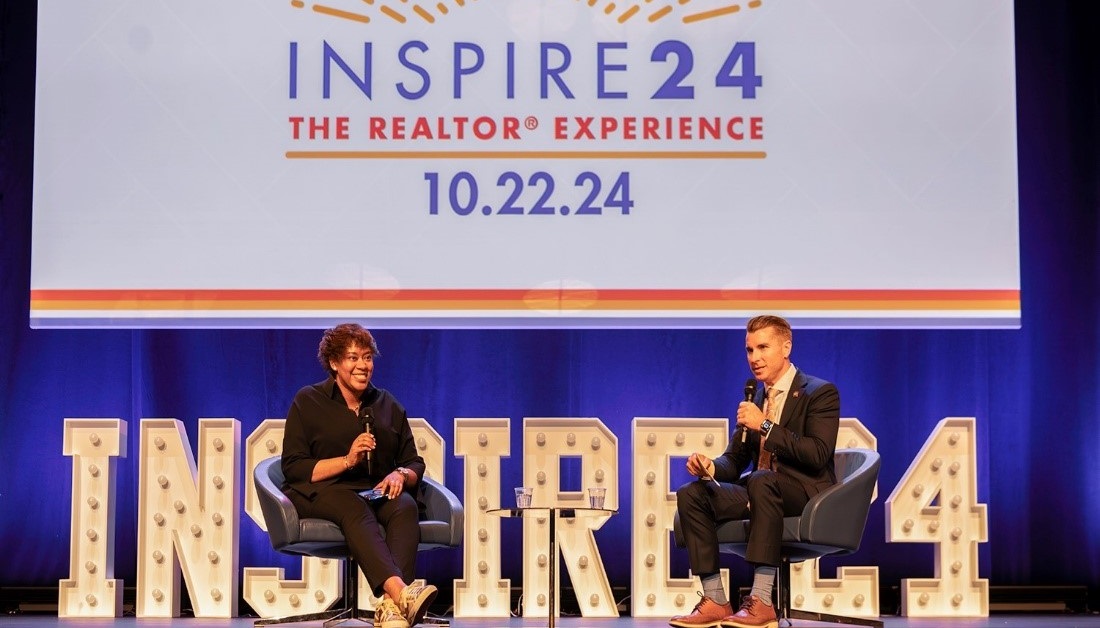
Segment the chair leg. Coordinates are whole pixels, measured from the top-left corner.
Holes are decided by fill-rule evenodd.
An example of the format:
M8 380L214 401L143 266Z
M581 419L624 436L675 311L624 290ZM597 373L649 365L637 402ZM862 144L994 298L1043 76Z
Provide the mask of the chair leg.
M373 613L358 609L358 567L356 562L349 557L345 561L344 565L343 584L344 589L343 604L341 608L328 610L323 612L275 618L258 619L254 622L254 626L264 626L289 623L324 620L323 628L328 628L349 621L356 621L373 626Z
M784 556L781 566L777 571L777 616L781 623L785 621L788 627L793 625L791 619L800 619L812 621L850 625L868 626L874 628L883 628L883 622L877 619L852 617L790 609L790 560Z
M776 573L776 615L780 622L786 620L789 626L790 596L789 588L790 580L790 562L788 558L784 556Z
M822 613L810 612L798 610L790 610L789 615L788 624L790 624L790 619L802 619L806 620L839 624L867 626L875 628L883 628L884 623L880 620L869 618L852 617L833 615Z
M262 618L254 621L254 626L263 626L302 622L307 622L323 620L329 620L333 618L341 617L348 612L346 609L338 609L323 612L281 617L273 618Z
M328 628L349 621L357 621L373 626L373 615L360 609L358 605L358 564L351 556L345 559L344 567L345 571L343 579L344 587L344 612L340 615L332 617L323 623L323 628Z

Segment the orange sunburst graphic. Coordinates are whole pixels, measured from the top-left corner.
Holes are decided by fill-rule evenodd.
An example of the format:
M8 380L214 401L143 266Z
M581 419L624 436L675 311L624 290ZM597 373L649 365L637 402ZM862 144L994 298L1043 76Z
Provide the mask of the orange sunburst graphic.
M575 0L603 13L619 22L624 24L634 19L644 19L650 22L656 22L666 18L679 20L687 24L723 17L738 13L744 9L757 9L763 4L763 0L726 2L717 7L697 8L701 0L695 0L696 6L692 6L693 0L634 0L623 2L611 0ZM413 20L419 20L431 24L448 15L453 10L489 0L441 0L434 4L412 0L360 0L356 10L348 10L321 3L308 3L303 0L290 0L291 7L302 9L308 8L317 13L331 17L363 23L370 23L376 19L384 19L403 24Z

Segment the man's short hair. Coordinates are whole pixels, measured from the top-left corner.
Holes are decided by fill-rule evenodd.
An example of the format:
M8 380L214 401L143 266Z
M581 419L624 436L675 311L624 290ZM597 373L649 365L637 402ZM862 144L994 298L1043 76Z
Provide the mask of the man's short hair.
M377 344L371 333L360 325L356 323L343 323L324 331L322 338L319 345L317 357L325 370L330 374L334 374L329 362L342 360L346 351L353 345L357 345L370 351L373 357L381 356Z
M746 326L746 332L751 333L771 327L775 329L777 334L786 341L791 341L793 337L792 329L788 321L781 317L774 315L761 315L749 319Z

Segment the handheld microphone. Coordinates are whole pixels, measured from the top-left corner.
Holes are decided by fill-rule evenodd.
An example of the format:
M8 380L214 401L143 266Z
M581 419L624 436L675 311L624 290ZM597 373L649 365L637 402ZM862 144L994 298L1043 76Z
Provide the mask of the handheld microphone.
M374 419L372 412L371 407L367 406L364 411L363 415L359 418L362 424L364 433L369 434L371 433L371 426ZM371 451L367 451L366 456L367 474L370 475L371 471Z
M744 402L753 402L756 394L757 382L755 378L750 378L745 382L744 393ZM738 426L741 430L741 443L745 443L747 440L747 430L742 426Z

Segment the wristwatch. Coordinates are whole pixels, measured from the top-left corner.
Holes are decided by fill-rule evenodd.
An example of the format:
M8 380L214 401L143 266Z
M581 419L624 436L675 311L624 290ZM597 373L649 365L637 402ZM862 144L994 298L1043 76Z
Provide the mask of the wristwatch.
M760 430L763 437L766 438L769 434L774 424L769 420L765 419L761 424Z
M407 468L403 467L399 467L395 470L402 475L405 480L407 480L409 475L412 472Z

